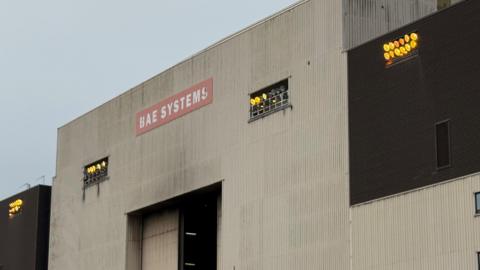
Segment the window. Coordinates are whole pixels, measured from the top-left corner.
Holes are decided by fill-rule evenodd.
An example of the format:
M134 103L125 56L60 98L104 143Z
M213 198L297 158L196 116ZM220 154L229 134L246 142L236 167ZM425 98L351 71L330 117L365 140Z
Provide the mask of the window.
M249 122L251 122L264 117L268 115L278 111L283 110L291 106L289 102L288 83L288 79L279 82L256 92L250 94L250 117Z
M478 268L480 270L480 252L477 252L477 256Z
M383 47L382 53L383 52L386 67L389 67L394 64L410 58L417 55L417 50L419 43L419 34L415 32L411 32L383 44L382 49Z
M181 209L180 226L180 251L179 270L215 270L217 257L217 202L215 197L210 198L206 198L189 202L186 206Z
M478 193L475 193L475 214L480 214L480 192L476 192Z
M451 4L451 0L437 0L437 10L441 10L450 6Z
M17 199L9 204L9 218L13 218L18 215L21 214L23 207L24 202L23 201L22 199Z
M444 121L436 124L435 127L436 147L437 169L441 169L450 166L451 162L450 157L450 138L449 125L449 121Z
M108 169L109 165L108 161L108 157L102 159L88 165L84 167L84 187L87 187L101 182L107 179L108 179Z

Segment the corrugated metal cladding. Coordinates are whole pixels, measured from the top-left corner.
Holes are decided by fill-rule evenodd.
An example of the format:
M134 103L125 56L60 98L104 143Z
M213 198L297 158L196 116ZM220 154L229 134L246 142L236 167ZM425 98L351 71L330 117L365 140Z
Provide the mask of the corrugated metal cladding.
M352 262L354 270L398 270L411 269L434 270L467 269L477 269L478 265L476 252L480 250L480 217L475 217L475 208L474 191L480 191L480 175L476 174L461 179L384 199L352 208L352 247L353 253Z
M344 4L344 49L350 49L386 33L397 29L405 25L437 11L437 8L441 8L450 4L455 4L464 0L452 0L448 1L442 0L343 0Z
M125 214L222 181L221 229L218 234L218 269L233 270L337 269L349 269L349 224L346 56L342 51L342 2L314 0L305 2L240 33L179 64L59 129L58 138L57 177L53 186L52 224L50 270L100 270L140 269L142 259L134 254L142 245L138 234L142 226L140 221ZM159 101L208 78L213 78L214 98L213 103L138 137L135 133L135 114ZM293 107L249 124L249 94L286 78L289 82L290 99ZM85 191L85 200L82 193L82 167L109 155L109 179ZM173 255L176 244L149 244ZM177 269L176 264L169 264L161 270ZM143 257L144 262L151 261L151 257ZM146 222L156 222L154 216Z
M177 268L178 262L178 219L179 221L178 211L172 210L166 210L148 215L143 219L142 260L142 270L173 269Z

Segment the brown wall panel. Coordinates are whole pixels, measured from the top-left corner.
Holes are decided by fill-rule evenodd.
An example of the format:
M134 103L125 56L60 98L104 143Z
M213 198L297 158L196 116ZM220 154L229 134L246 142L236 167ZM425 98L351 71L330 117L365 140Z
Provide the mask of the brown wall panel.
M359 203L480 171L480 112L478 104L480 103L480 55L475 52L476 44L480 43L480 1L466 1L366 44L349 52L349 114L351 189L351 204ZM417 56L386 68L382 48L382 44L414 31L420 36ZM436 167L435 130L435 123L448 119L450 121L451 149L451 166L440 170Z

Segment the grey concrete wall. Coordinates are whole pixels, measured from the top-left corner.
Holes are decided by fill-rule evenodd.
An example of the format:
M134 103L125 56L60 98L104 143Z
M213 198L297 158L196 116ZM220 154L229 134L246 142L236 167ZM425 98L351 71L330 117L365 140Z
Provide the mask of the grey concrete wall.
M474 193L480 191L480 174L475 174L454 181L436 185L361 205L352 207L352 265L354 270L398 270L411 269L426 270L477 269L478 265L476 252L480 250L480 217L475 216L475 206Z
M127 220L129 212L217 182L222 181L221 229L219 233L219 269L276 269L347 269L349 265L349 239L346 56L342 51L342 2L332 0L317 0L304 2L242 32L175 66L59 129L58 140L57 177L53 185L50 262L50 270L106 270L131 269L137 267L139 259L133 253L139 245L138 236L127 231L127 224L139 224L133 219ZM209 105L139 137L135 137L135 113L211 76L214 81L214 102ZM290 95L293 108L248 124L249 93L288 77L290 78ZM82 195L82 167L108 154L110 180L85 190L85 201Z

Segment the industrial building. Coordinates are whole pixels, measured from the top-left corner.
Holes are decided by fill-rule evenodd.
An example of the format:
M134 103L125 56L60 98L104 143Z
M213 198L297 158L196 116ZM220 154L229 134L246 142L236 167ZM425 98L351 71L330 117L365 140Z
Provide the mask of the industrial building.
M57 174L53 184L49 265L49 270L152 270L245 270L336 269L340 270L429 269L477 269L480 244L477 215L480 211L479 142L480 120L478 116L480 57L474 52L480 38L480 2L369 0L312 0L300 2L217 43L58 129Z
M50 203L51 189L49 186L39 185L0 201L0 270L48 270L48 257L50 217Z

